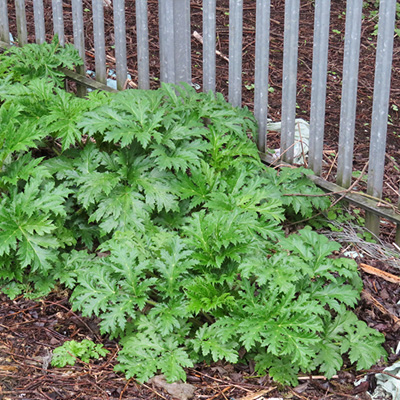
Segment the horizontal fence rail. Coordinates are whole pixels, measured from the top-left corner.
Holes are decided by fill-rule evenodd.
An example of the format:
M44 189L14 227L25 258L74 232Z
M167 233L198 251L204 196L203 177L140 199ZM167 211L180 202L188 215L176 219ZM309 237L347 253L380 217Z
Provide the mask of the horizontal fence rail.
M217 22L217 0L209 0L192 4L189 0L158 0L157 12L158 32L149 33L149 4L147 0L135 0L134 9L123 0L91 0L91 9L83 8L83 0L71 0L71 4L57 0L14 0L14 6L6 0L0 0L0 40L5 47L13 42L21 45L32 42L42 43L57 34L62 46L66 41L65 24L72 14L73 42L85 63L74 72L66 72L68 77L78 82L79 95L84 95L87 88L114 91L107 85L112 63L115 70L116 86L118 90L125 89L129 81L134 81L128 69L127 45L136 45L137 83L133 82L130 86L147 89L151 86L150 65L155 62L159 64L161 82L192 83L193 66L195 57L191 48L191 40L198 40L202 45L202 83L204 91L217 91L216 84L218 57L222 58L228 71L227 98L234 106L241 107L244 74L252 79L254 91L254 113L259 125L258 147L262 154L266 153L268 141L268 103L271 43L270 38L271 0L258 0L254 1L255 17L254 32L255 36L254 71L243 71L243 14L247 0L229 0L229 27L223 27L229 31L229 59L217 50L218 29ZM315 6L312 59L310 117L310 127L308 165L315 173L315 181L329 191L352 188L354 147L362 19L363 15L363 0L343 1L343 14L346 20L345 26L341 100L336 113L341 115L338 130L338 147L336 184L326 182L322 185L324 138L326 123L326 109L331 0L315 0ZM382 197L390 89L396 9L396 0L380 0L377 48L374 75L374 90L368 174L367 196L350 194L346 198L367 210L367 226L374 234L379 232L380 217L385 217L399 226L400 220L394 208L386 213L372 204ZM283 68L282 83L280 157L285 162L294 163L296 143L303 140L297 137L297 82L300 15L300 0L285 0L282 57ZM112 7L114 57L107 53L106 38L104 15L105 7ZM93 38L93 50L87 48L85 41L85 12L91 15ZM190 24L193 7L202 12L202 35L195 31ZM28 34L26 8L28 2L33 9L34 23L34 35ZM86 78L87 54L94 58L94 75L97 82ZM150 57L149 44L156 34L160 56L156 61ZM127 30L126 19L128 14L134 13L135 41ZM10 35L10 21L11 15L16 27L16 38ZM51 10L52 21L46 21L46 4ZM270 157L263 155L264 160L272 161ZM396 241L400 244L400 229Z

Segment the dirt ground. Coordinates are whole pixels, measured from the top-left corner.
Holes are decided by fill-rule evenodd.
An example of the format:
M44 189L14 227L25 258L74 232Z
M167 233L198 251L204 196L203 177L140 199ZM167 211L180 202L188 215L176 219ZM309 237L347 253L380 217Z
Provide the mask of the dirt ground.
M131 400L158 399L173 399L165 390L152 384L139 385L133 380L127 381L120 375L113 372L118 344L99 335L95 320L84 318L70 310L66 292L61 290L38 302L19 298L12 301L0 295L0 399L63 400L127 399ZM212 366L200 365L187 371L188 381L195 389L194 399L225 400L283 398L307 400L369 398L365 392L374 389L374 374L383 369L384 365L377 365L370 370L356 372L349 365L336 377L329 381L317 376L303 376L297 388L277 386L267 377L253 377L252 365L231 366L220 363ZM345 1L332 1L326 117L324 177L332 181L335 177L340 110L341 84L345 23ZM362 271L365 289L356 312L367 324L386 334L386 350L395 349L400 338L400 309L397 303L400 299L400 284L388 281L383 273L374 275ZM374 8L371 0L366 5L362 27L362 37L356 129L355 158L355 170L361 171L368 159L369 145L369 131L371 119L376 38L373 34L377 20L370 13ZM396 36L395 43L388 130L384 197L397 204L400 175L400 126L399 119L400 99L400 39ZM309 121L312 58L313 0L303 0L301 4L298 79L298 117ZM281 100L284 14L284 0L271 0L271 33L269 115L274 121L279 121ZM104 359L88 364L79 363L74 367L55 369L48 366L51 351L69 339L81 340L86 338L103 343L110 352ZM244 0L243 77L243 104L252 109L253 96L255 33L255 0ZM151 59L150 72L154 89L159 84L158 51L158 1L149 0L150 47ZM128 0L126 9L127 21L128 70L134 79L137 73L134 0ZM228 55L229 0L217 0L217 49L224 55ZM399 267L387 256L378 252L365 254L362 261L381 271L399 275ZM193 83L202 85L202 44L192 39L192 65ZM105 8L106 39L109 68L114 68L112 8ZM85 20L87 55L87 68L94 69L92 24L90 13L85 11ZM227 95L228 63L221 57L217 57L217 90ZM192 4L192 31L202 32L202 0L193 0ZM33 42L33 18L32 3L27 1L28 32ZM51 2L45 0L46 27L51 31ZM72 42L72 28L70 14L65 23L66 39ZM393 242L395 226L388 225L385 236L386 242ZM268 137L268 145L272 148L279 148L279 138L273 134ZM11 32L16 35L12 1L9 6ZM365 376L369 378L365 383L355 389L353 381ZM91 0L83 0L84 9L91 10ZM394 363L399 357L392 353L387 362ZM64 2L64 11L71 11L70 2Z

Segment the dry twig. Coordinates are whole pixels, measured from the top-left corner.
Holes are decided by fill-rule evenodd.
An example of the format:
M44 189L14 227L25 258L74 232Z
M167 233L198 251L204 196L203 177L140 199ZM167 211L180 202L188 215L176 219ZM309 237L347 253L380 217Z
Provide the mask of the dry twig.
M202 44L203 44L203 39L201 35L196 31L193 32L193 37L197 40ZM216 50L215 53L220 57L226 61L229 62L229 58L220 52L221 51Z

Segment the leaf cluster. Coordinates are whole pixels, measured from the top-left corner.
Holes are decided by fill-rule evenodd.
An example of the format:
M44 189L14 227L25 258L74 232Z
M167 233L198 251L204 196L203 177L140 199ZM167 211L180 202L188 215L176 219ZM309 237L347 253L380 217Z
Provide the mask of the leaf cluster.
M0 55L0 80L6 79L10 82L15 82L28 83L34 79L41 78L50 81L60 87L64 76L60 69L63 68L73 69L74 66L81 65L82 61L72 44L68 44L60 46L57 34L51 43L44 43L40 45L30 44L20 47L13 46Z
M85 363L89 363L91 359L98 359L102 357L106 356L109 351L104 348L102 344L95 344L92 340L85 339L80 342L73 340L64 342L62 346L57 347L53 352L52 355L51 365L55 367L64 367L68 365L74 366L77 361L81 361Z
M256 137L256 123L248 109L234 109L220 95L197 93L191 87L166 85L155 91L130 90L114 94L92 92L85 100L64 92L46 78L33 79L24 85L22 77L8 92L0 92L0 282L3 291L12 297L22 292L32 297L43 295L60 283L72 290L71 304L85 316L95 315L100 318L101 332L121 341L118 370L143 382L161 370L170 381L186 378L184 368L203 361L247 362L254 359L258 373L268 373L279 382L296 383L297 373L319 370L329 377L342 367L344 354L359 368L366 368L384 354L380 345L384 338L359 320L351 310L356 304L361 288L361 281L354 261L332 257L340 246L308 228L287 236L282 225L287 218L309 218L316 210L330 207L326 198L301 195L322 193L306 177L304 171L284 170L279 172L263 166L252 138Z

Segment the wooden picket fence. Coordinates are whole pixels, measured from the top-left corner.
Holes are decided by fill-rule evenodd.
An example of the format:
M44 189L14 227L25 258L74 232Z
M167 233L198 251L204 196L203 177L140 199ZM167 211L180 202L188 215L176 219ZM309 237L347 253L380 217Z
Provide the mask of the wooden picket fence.
M340 116L338 164L336 185L321 179L325 122L325 109L330 11L331 0L315 0L315 6L310 125L308 165L315 173L314 181L326 190L342 195L348 200L367 210L366 226L374 233L379 233L380 217L386 218L400 226L400 218L396 207L388 208L380 207L378 199L382 197L390 88L396 8L396 0L380 0L378 34L375 65L373 109L371 118L370 147L368 173L367 196L343 191L351 186L352 175L361 28L363 0L347 0L345 12L346 21L342 89ZM191 83L191 13L190 0L158 0L159 13L160 81L175 83L184 82ZM285 0L284 45L283 54L281 155L284 162L292 164L294 155L296 104L296 95L300 9L300 0ZM270 15L271 8L270 0L254 0L256 4L256 38L254 84L254 113L259 125L258 146L262 159L269 163L270 159L266 153L268 97ZM239 108L242 103L242 70L243 0L229 0L229 82L228 101ZM95 62L96 83L85 77L85 66L80 67L76 74L70 72L69 77L88 87L110 89L104 86L107 78L104 21L104 0L92 0L92 10ZM204 0L202 5L203 13L203 91L216 91L216 0ZM149 55L148 0L135 0L138 75L137 86L141 89L150 89ZM116 77L118 90L124 88L127 77L127 71L125 0L112 0L113 10L115 45ZM84 22L82 0L71 0L74 44L85 60ZM16 0L13 9L16 20L18 45L25 45L28 41L25 7L25 0ZM44 43L46 36L43 0L33 0L35 39L37 43ZM53 34L57 34L62 45L64 42L64 26L63 1L52 0ZM7 0L0 0L0 39L4 47L10 44L8 13L9 9ZM400 229L397 229L396 242L400 245Z

